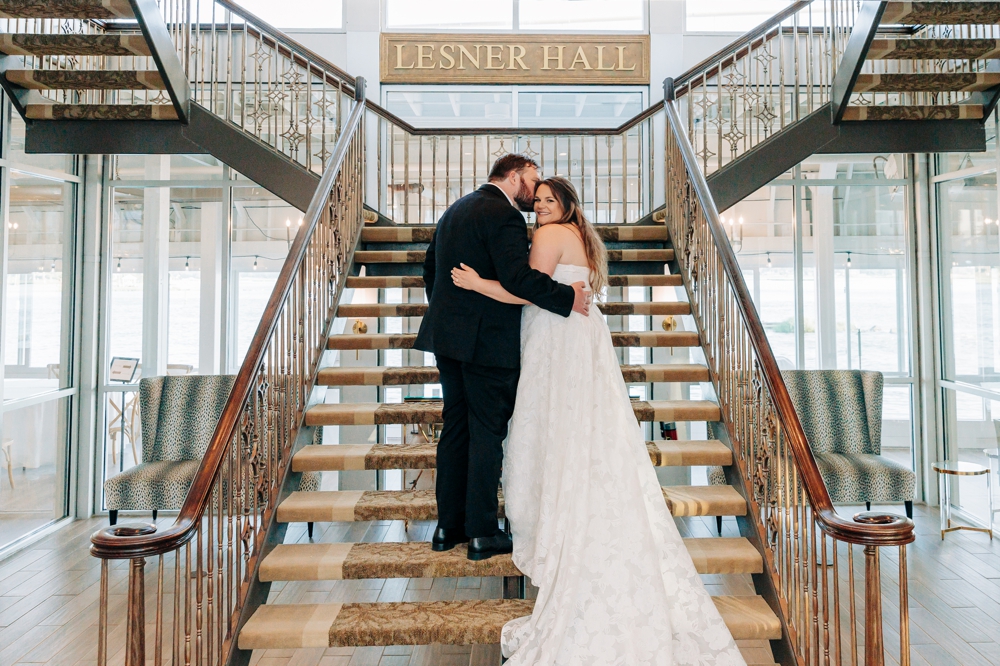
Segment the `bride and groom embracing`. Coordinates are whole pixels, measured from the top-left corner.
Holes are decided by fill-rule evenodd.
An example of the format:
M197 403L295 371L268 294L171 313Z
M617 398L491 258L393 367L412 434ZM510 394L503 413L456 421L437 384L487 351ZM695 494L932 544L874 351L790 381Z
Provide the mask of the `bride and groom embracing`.
M426 253L424 276L429 305L414 347L435 353L443 394L443 427L437 454L438 523L431 547L440 552L468 541L468 559L478 560L512 551L513 562L539 589L532 615L508 622L500 642L509 665L693 665L744 666L745 662L694 567L665 502L629 398L607 324L598 309L590 307L592 294L600 294L609 281L605 247L595 229L585 218L573 185L561 177L540 180L536 161L510 153L495 162L486 185L455 202L442 216ZM498 487L502 471L506 513L513 539L498 527ZM534 211L537 223L530 249L521 211Z

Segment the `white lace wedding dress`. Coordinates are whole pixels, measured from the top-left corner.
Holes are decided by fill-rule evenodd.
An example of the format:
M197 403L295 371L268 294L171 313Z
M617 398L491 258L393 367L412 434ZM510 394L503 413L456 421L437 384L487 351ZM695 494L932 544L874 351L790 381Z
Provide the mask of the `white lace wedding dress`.
M504 627L501 642L508 666L589 665L652 665L745 666L745 662L695 569L666 505L624 383L607 324L596 306L587 318L574 312L567 319L529 305L522 312L522 372L504 462L503 485L514 544L513 561L540 590L532 616L511 621ZM560 263L552 277L562 283L590 280L588 268Z

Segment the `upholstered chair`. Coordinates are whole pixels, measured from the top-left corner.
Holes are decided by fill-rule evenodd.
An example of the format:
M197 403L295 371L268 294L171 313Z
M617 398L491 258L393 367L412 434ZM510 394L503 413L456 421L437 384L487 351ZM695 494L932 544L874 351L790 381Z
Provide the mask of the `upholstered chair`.
M903 503L907 517L912 517L912 504L915 494L916 477L913 471L881 455L881 435L884 376L879 372L850 370L788 370L781 373L832 501L838 504L865 504L870 509L871 503ZM709 469L709 482L714 485L726 484L722 467L714 467ZM717 524L721 534L721 516Z
M169 375L142 379L139 386L139 400L142 437L142 462L107 480L104 487L110 523L116 524L118 511L152 511L154 521L159 510L177 510L181 508L194 477L205 454L233 386L235 375ZM302 474L300 490L312 491L319 490L320 475L316 473Z

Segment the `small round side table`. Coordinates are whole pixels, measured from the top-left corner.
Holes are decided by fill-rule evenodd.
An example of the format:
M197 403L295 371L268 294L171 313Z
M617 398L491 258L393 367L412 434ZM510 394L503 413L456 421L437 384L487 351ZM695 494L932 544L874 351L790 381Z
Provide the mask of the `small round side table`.
M960 530L978 531L988 533L993 539L993 522L994 512L991 476L991 468L974 463L958 461L940 461L932 465L933 470L938 473L939 483L940 521L941 539L944 539L945 533ZM968 526L951 526L951 485L947 476L975 476L985 475L986 479L989 513L988 528L984 528Z
M995 483L1000 491L1000 448L987 448L982 451L987 457L987 467L989 467L991 471L991 475L994 475ZM994 503L993 513L1000 511L1000 508L996 508ZM994 472L994 464L996 464L996 469Z

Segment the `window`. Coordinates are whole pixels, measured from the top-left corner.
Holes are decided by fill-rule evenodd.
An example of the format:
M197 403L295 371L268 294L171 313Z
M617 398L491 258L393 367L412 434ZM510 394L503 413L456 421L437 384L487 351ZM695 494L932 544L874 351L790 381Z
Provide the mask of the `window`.
M412 31L460 31L479 30L512 31L585 31L616 32L643 31L645 27L645 0L498 0L488 3L459 0L385 0L385 28L389 30Z
M689 0L686 4L686 31L691 32L727 32L744 33L759 25L789 5L789 0L701 0L697 2Z
M278 2L271 0L240 0L240 6L279 30L298 29L321 30L342 30L344 26L343 17L343 0L285 0ZM224 20L217 15L216 20Z
M640 31L644 29L644 0L520 0L518 16L520 29L545 31L564 30L589 31Z
M385 27L391 30L433 31L442 29L459 30L509 30L513 28L513 13L514 0L495 0L491 2L468 2L468 0L386 0Z

